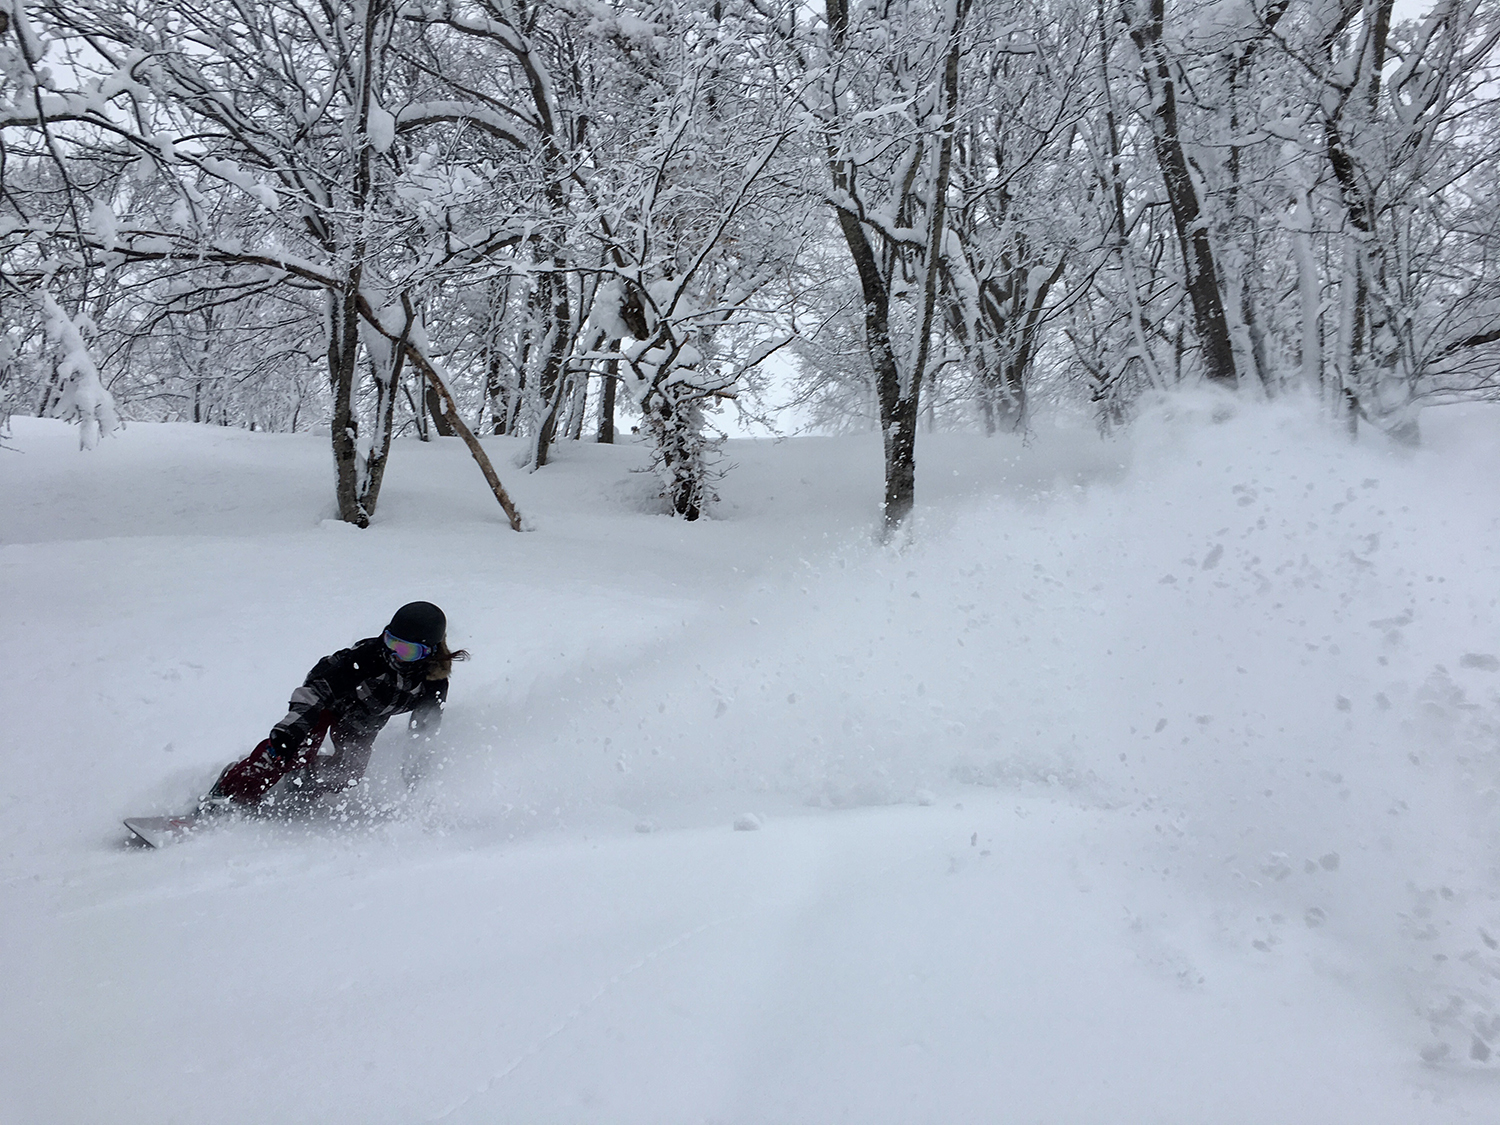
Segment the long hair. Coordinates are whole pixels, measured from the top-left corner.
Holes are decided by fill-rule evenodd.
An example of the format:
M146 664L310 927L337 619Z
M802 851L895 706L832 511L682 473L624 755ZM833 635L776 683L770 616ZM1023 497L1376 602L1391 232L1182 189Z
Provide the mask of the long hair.
M465 649L450 650L445 640L439 642L432 653L425 660L425 679L430 680L444 680L450 678L452 665L456 661L465 661L471 659L471 654Z

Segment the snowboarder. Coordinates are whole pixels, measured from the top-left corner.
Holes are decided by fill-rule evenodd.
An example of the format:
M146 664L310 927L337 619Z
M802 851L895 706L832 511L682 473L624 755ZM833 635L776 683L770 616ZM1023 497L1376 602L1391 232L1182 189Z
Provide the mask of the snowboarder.
M440 607L419 600L400 607L380 636L364 639L319 661L291 696L288 713L245 758L227 767L200 804L200 812L259 806L279 780L296 770L299 800L307 801L354 784L363 777L376 737L392 715L410 712L409 729L414 739L430 739L437 731L446 697L452 662L469 658L466 650L451 651L446 644L446 618ZM317 756L325 737L332 733L333 757Z

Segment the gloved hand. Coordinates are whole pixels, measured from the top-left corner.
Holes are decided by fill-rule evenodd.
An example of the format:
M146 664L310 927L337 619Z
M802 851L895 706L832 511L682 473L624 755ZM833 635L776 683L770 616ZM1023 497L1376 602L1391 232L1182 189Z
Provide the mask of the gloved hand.
M296 749L296 743L289 733L279 728L272 730L268 740L269 744L268 751L274 758L286 758L292 756Z

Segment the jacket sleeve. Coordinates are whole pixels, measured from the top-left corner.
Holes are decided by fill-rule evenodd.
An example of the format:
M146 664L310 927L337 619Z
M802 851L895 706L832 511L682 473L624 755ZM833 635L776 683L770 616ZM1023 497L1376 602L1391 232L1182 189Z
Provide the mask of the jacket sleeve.
M287 715L273 727L270 736L272 748L278 755L293 753L304 743L321 713L352 693L362 677L360 645L334 653L319 661L308 674L303 684L292 692Z
M429 739L436 735L441 723L442 711L445 706L449 680L445 679L426 682L423 687L422 695L412 710L408 728L413 739Z

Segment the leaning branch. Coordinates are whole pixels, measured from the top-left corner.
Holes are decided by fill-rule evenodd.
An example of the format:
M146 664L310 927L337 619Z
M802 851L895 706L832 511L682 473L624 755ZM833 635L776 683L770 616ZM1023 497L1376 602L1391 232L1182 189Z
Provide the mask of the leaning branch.
M1435 358L1443 358L1464 350L1481 347L1490 343L1500 342L1500 329L1493 329L1452 342L1439 350Z
M405 331L395 335L385 327L365 296L360 294L357 300L360 316L383 336L397 344L407 358L420 372L438 396L443 406L444 418L465 443L507 517L513 531L523 530L520 516L477 438L462 419L451 393L431 362ZM403 302L409 322L414 314L408 297L403 293Z

